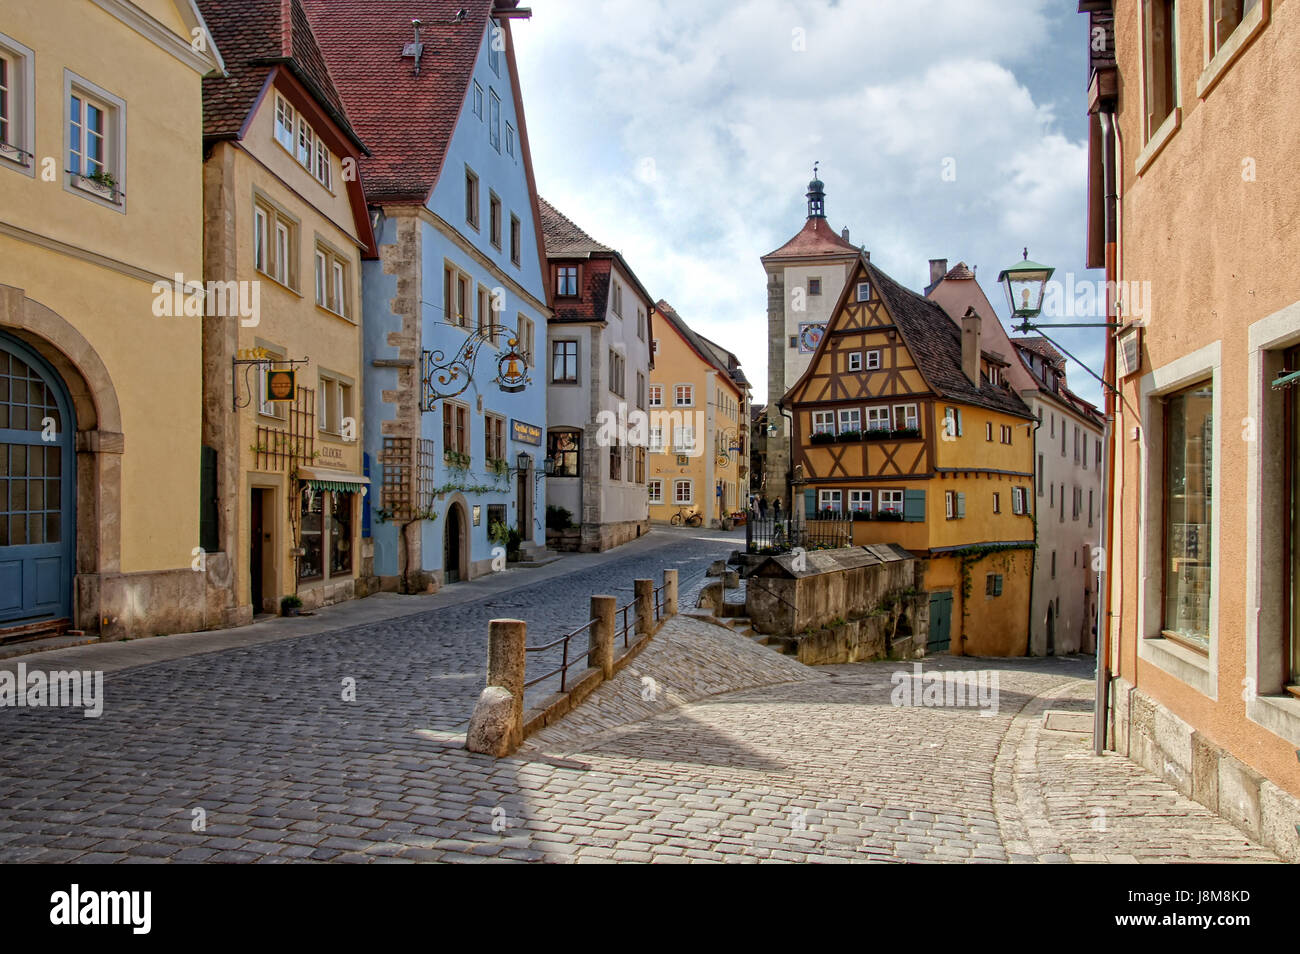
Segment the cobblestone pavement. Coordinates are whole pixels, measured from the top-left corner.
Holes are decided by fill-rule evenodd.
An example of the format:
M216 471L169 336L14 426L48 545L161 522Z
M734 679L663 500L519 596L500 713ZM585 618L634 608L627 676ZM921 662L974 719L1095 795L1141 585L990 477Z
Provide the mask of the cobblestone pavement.
M999 712L988 718L971 708L898 708L888 704L896 662L808 669L717 626L684 618L669 623L641 655L566 720L539 733L513 758L496 760L464 751L459 733L482 683L486 619L508 611L556 629L581 623L588 595L677 562L685 580L735 544L702 531L703 541L683 534L634 553L480 601L352 628L109 672L102 718L67 709L0 709L0 861L192 861L781 860L1275 860L1233 828L1123 758L1091 756L1083 736L1044 729L1041 711L1086 705L1091 660L1005 661L935 658L925 667L999 673ZM356 678L356 702L341 700L345 678Z

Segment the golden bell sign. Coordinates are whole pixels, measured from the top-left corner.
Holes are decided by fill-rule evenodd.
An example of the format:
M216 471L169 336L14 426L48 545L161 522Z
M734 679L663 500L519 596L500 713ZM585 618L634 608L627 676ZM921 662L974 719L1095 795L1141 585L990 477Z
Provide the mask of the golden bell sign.
M296 394L296 371L292 369L270 369L265 372L265 391L268 402L275 403L291 402L295 400Z
M498 378L501 391L512 393L524 390L528 382L526 363L523 356L516 350L512 349L501 356L498 362Z

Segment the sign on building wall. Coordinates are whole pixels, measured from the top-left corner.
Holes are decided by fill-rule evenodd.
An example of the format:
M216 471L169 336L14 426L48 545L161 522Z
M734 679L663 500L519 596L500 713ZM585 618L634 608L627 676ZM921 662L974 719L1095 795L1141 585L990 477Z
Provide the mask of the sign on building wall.
M267 400L271 402L291 402L295 400L296 392L296 371L289 369L273 369L266 371L266 388Z
M799 323L798 348L800 354L811 354L815 352L825 332L825 325L821 323Z
M512 436L515 441L539 446L542 442L542 430L539 426L512 419Z

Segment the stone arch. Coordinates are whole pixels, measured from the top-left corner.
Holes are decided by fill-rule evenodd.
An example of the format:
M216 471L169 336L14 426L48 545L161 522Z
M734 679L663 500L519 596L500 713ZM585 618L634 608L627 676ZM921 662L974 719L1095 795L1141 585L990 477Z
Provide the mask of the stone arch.
M78 628L98 629L99 585L102 575L120 572L121 542L121 459L124 443L120 406L110 373L94 347L72 323L47 306L26 296L24 289L0 284L0 329L16 337L45 358L61 377L73 403L76 421L77 491L75 617Z
M449 496L443 518L443 537L444 541L449 528L453 509L457 511L459 519L460 535L458 542L458 560L461 582L472 578L473 568L470 557L471 551L470 539L472 528L470 520L470 508L462 493L456 492ZM445 571L445 557L440 552L440 557L444 562Z

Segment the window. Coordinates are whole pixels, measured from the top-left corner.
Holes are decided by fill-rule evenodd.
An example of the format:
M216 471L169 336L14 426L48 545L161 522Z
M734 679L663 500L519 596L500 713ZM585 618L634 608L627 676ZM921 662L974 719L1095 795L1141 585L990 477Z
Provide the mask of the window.
M477 175L467 167L465 173L465 209L466 221L474 230L479 230L479 180Z
M856 302L865 302L871 299L871 287L869 282L859 282L856 286Z
M492 89L489 93L490 100L489 131L490 144L499 153L501 149L500 108L500 99Z
M318 136L315 143L316 150L314 176L326 189L332 190L332 176L333 160L332 153Z
M995 492L992 494L993 500L993 513L997 514L1001 513L1000 504L1000 493Z
M553 477L581 477L581 446L582 432L575 429L565 429L548 431L548 456L554 459Z
M110 165L109 152L110 120L113 108L103 100L91 96L74 86L69 98L69 170L77 175L90 177L114 174L118 171Z
M809 297L822 295L822 282L820 277L809 278L807 284L807 293Z
M349 312L347 291L348 285L347 277L348 273L347 264L338 253L327 247L318 245L314 254L316 302L317 305L346 318Z
M314 152L315 135L311 125L299 114L297 121L297 147L295 156L300 165L310 171L312 167Z
M646 341L647 320L647 316L644 309L638 307L637 314L638 339L642 341Z
M1014 430L1013 426L1007 425L1001 425L1000 430L1000 442L1007 445L1011 445L1013 441Z
M30 50L0 34L0 158L12 161L23 167L30 168L32 164L31 147L33 136L31 125L33 118L32 54Z
M962 417L960 408L950 407L945 407L944 430L944 435L949 439L962 436L963 432L962 427Z
M288 287L297 287L297 224L269 205L258 202L254 207L254 262L256 269ZM318 289L323 291L328 302L328 270L317 276ZM323 268L322 263L318 259L316 268ZM327 254L325 265L326 269L330 260Z
M521 248L521 223L518 217L512 214L510 224L510 254L512 263L517 266L520 264Z
M658 453L663 451L664 445L664 435L662 426L651 426L649 433L649 448L652 453Z
M625 397L625 359L623 355L611 348L608 353L609 361L609 390L620 397Z
M1057 563L1056 556L1056 551L1052 551L1050 554L1050 578L1055 579L1056 577L1056 567Z
M1250 13L1258 6L1261 0L1209 0L1209 30L1210 44L1209 55L1211 56L1223 48L1236 29L1242 22L1245 15Z
M318 428L321 432L342 437L346 420L353 417L353 385L347 380L326 372L321 372L318 377L317 412Z
M693 426L679 425L674 427L674 449L677 454L690 454L694 452L696 447L695 431Z
M643 410L646 408L646 380L644 374L639 371L636 374L636 380L637 384L636 391L636 407Z
M488 55L489 65L493 73L500 77L500 59L499 54L504 45L503 34L499 25L492 21L489 33L489 48Z
M834 415L834 411L814 411L812 414L812 433L817 434L822 433L831 434L835 434Z
M515 129L508 121L505 125L506 137L506 151L509 156L513 157L515 154Z
M674 502L678 504L692 504L694 500L693 495L693 481L689 479L679 479L674 481Z
M1079 426L1074 424L1073 441L1074 461L1077 465L1080 461L1080 435Z
M1099 467L1101 466L1102 456L1101 442L1099 438L1095 442L1095 459Z
M867 431L891 430L890 410L888 407L870 407L866 409Z
M847 370L850 372L858 372L862 370L862 352L850 352L847 357Z
M556 293L560 296L576 296L578 292L578 266L559 266L556 272Z
M489 413L484 416L485 457L488 462L497 461L504 462L506 458L505 419L497 415Z
M578 342L574 340L554 340L552 344L552 383L578 384Z
M820 513L829 511L837 514L842 512L842 491L822 489L818 491L818 512Z
M1044 457L1041 453L1037 455L1037 488L1038 496L1043 496L1044 478Z
M993 426L992 422L986 422L986 440L990 442L993 440L993 435L992 430Z
M839 412L839 429L840 433L849 432L860 432L861 428L861 410L857 408L841 409Z
M453 453L468 455L470 451L469 443L468 420L469 408L463 405L452 402L444 402L442 407L444 456L448 456Z
M1208 655L1210 632L1210 621L1213 495L1213 462L1211 456L1213 428L1213 387L1209 381L1170 395L1165 402L1165 472L1166 490L1164 522L1164 603L1163 626L1165 634Z
M612 305L613 313L618 317L622 318L622 287L620 283L613 279L612 284Z
M1094 515L1094 490L1089 488L1088 495L1088 525L1091 529L1093 525Z
M1177 72L1176 13L1175 0L1146 0L1142 5L1143 29L1143 67L1142 86L1145 109L1145 140L1151 140L1177 104L1176 76Z
M1028 514L1028 490L1023 487L1014 487L1012 490L1012 498L1013 514L1020 515Z
M616 438L609 448L609 479L613 481L621 481L623 472L623 455L622 448Z
M502 230L501 201L495 193L490 190L490 223L490 242L496 249L500 250L502 246Z
M661 504L663 501L663 484L662 480L656 478L649 481L647 487L649 504Z
M473 85L472 96L472 106L473 114L482 121L483 115L483 88L476 80Z
M488 287L480 284L478 287L476 325L480 331L494 324L491 308L491 293ZM493 331L491 335L494 345L496 336Z
M470 292L471 284L469 277L453 265L444 263L444 313L447 323L468 328L470 318L471 296Z
M659 339L652 339L652 345L651 352L652 356L657 356L659 353Z
M896 428L914 430L919 431L919 419L917 405L912 404L894 406L894 423Z
M879 493L879 510L883 513L891 513L902 514L904 509L904 490L881 490Z
M1284 588L1285 596L1283 625L1288 631L1289 651L1281 661L1283 683L1293 687L1300 684L1300 464L1300 387L1293 385L1285 390L1283 457L1285 464L1283 478L1289 476L1289 485L1284 492L1277 495L1281 500L1282 508L1280 524L1284 527L1284 538L1288 552L1284 557L1283 579L1289 578L1289 585ZM1284 365L1287 369L1296 368L1300 357L1300 348L1293 348L1286 355Z
M1066 457L1067 450L1066 446L1067 428L1065 420L1063 419L1060 431L1061 445L1061 457Z
M328 573L330 577L350 575L352 570L352 519L354 494L349 492L329 491L329 525L328 530L329 548Z
M650 384L648 390L648 406L654 408L663 406L663 385L659 384Z
M849 490L849 510L852 512L863 512L870 513L872 509L872 491L868 490Z
M518 349L524 357L527 366L532 367L534 359L535 329L534 321L521 314L517 314L517 329Z
M866 367L869 371L881 368L881 352L878 350L871 350L866 352Z
M945 511L947 519L963 519L966 515L966 510L965 493L954 491L945 491Z
M1085 471L1088 467L1087 439L1084 433L1082 443L1082 466Z
M634 472L633 481L638 484L644 483L646 479L646 449L643 447L633 447L634 461Z
M986 596L991 597L997 597L1002 595L1003 589L1003 574L990 573L986 575Z
M675 399L674 406L679 407L689 407L694 406L693 391L693 385L687 384L680 384L675 386Z
M274 127L274 138L281 146L292 154L294 149L296 113L283 96L277 94L275 100Z

